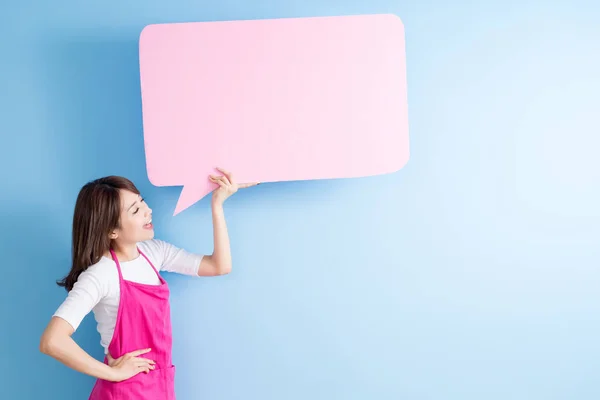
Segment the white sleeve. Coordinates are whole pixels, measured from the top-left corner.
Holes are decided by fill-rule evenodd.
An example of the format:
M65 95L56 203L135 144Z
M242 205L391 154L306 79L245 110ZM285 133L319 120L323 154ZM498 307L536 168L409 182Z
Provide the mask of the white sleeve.
M155 252L156 258L159 262L159 270L177 273L185 275L197 276L200 264L204 256L203 254L193 253L181 248L177 247L170 243L157 239L153 239L145 243L152 249L151 251Z
M76 331L84 318L106 294L105 289L96 275L85 270L79 277L72 289L68 294L66 298L53 315L61 318L67 321Z

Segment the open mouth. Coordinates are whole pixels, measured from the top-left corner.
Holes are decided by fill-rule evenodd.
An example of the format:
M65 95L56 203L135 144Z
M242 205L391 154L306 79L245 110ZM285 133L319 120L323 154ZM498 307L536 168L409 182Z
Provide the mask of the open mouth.
M147 223L143 225L143 228L146 229L151 229L153 228L152 219L150 219Z

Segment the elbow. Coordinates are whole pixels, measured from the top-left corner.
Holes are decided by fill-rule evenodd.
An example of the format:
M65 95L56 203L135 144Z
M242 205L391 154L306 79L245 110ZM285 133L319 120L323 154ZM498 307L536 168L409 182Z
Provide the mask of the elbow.
M200 264L198 271L198 276L215 276L226 275L230 273L232 269L232 263L230 258L218 257L220 256L214 255L208 255L203 258Z
M213 265L213 269L214 275L226 275L230 273L232 269L232 263L231 256L226 257L219 255L212 254L211 259Z
M226 275L230 273L232 269L232 267L231 263L225 263L224 265L220 265L218 269L219 273L219 275Z
M54 335L49 334L45 333L41 337L39 345L39 351L44 354L53 357L59 352L60 348L60 342L59 338Z
M54 353L57 346L56 341L46 335L43 335L40 340L39 349L40 352L46 355L50 355L50 356Z
M39 351L44 354L48 355L55 358L60 355L68 344L67 339L72 335L74 330L72 328L66 321L58 317L53 317L41 336L39 344Z

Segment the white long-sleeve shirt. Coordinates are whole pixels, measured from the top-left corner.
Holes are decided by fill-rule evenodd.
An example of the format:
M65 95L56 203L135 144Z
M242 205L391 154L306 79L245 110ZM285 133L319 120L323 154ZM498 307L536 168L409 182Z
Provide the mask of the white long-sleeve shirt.
M120 291L118 271L115 263L111 258L103 257L100 261L86 269L79 277L73 288L53 315L64 319L76 330L88 312L93 311L99 333L101 338L100 342L106 353L114 331L119 303ZM180 273L185 275L196 276L203 255L191 253L164 241L154 239L138 243L139 249L148 257L157 270ZM148 284L160 285L160 280L148 262L143 256L139 255L136 259L125 262L119 261L124 280Z

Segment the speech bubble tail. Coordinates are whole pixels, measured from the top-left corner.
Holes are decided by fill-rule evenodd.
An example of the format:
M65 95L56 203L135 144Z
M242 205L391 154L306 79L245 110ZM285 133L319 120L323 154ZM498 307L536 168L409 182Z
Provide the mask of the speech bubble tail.
M174 216L180 213L191 206L203 197L202 193L203 189L201 185L184 185L181 193L178 200L173 216Z

